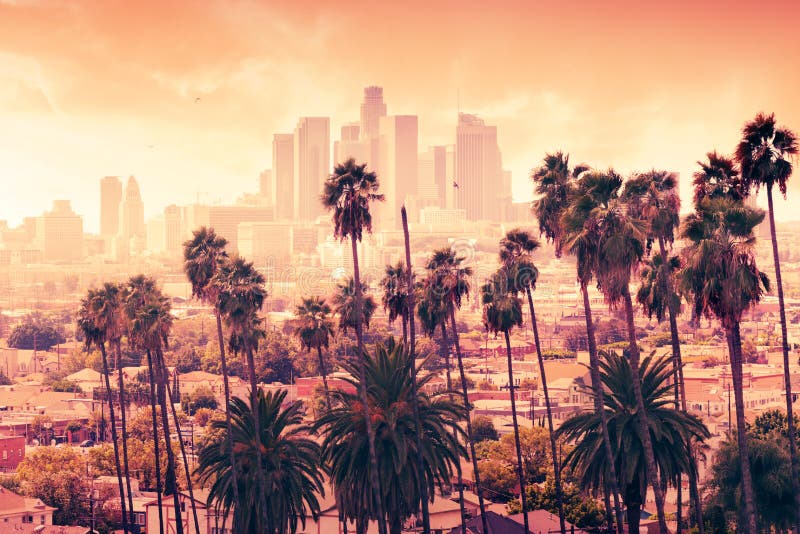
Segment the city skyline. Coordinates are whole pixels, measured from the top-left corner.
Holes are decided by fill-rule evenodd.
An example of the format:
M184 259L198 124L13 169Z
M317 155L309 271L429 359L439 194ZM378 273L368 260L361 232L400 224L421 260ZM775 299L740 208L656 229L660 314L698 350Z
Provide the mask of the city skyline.
M527 174L545 151L564 149L576 160L602 167L613 165L623 172L660 167L681 173L684 202L694 162L711 149L731 152L742 123L757 111L774 111L782 124L797 128L800 110L792 98L799 80L795 70L762 58L799 46L792 3L772 7L781 14L768 29L750 23L761 15L757 5L723 9L723 4L652 6L623 2L569 6L508 2L506 9L484 13L473 3L445 3L400 11L387 6L339 6L337 18L329 8L255 3L209 3L189 12L176 3L160 4L158 13L117 4L0 1L0 31L6 38L0 50L0 124L0 160L11 183L2 200L3 216L13 227L25 216L43 213L56 198L69 198L91 233L100 230L96 181L106 175L138 177L148 219L170 204L185 204L196 200L232 202L241 191L256 191L260 173L271 166L272 134L293 131L300 116L329 116L331 142L339 137L339 128L358 119L363 87L382 86L388 114L419 116L419 148L454 144L457 112L474 113L497 128L504 168L512 171L514 199L528 200L532 190ZM362 47L336 42L337 22L344 15L360 28ZM777 202L778 219L792 216L790 202ZM225 46L209 45L203 38L216 34ZM402 37L413 23L414 43ZM658 17L658 28L640 23ZM178 20L176 32L162 21ZM800 186L790 182L790 195Z

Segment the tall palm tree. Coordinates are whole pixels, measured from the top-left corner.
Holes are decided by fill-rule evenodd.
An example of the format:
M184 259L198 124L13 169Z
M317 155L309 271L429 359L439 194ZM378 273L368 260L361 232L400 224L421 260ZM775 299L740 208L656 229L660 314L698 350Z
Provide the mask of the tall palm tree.
M401 318L404 343L407 342L408 332L408 302L409 297L408 282L408 274L403 261L399 261L394 265L386 265L385 270L385 274L380 284L383 290L382 301L383 307L388 313L388 320L391 325L397 318Z
M495 334L502 332L505 338L507 358L508 386L511 404L512 418L517 459L517 471L524 522L525 532L529 532L529 527L526 488L522 458L516 407L516 389L513 373L512 354L510 340L510 330L516 326L522 326L523 322L521 301L514 292L509 292L509 278L514 275L502 267L493 276L491 280L484 285L481 290L483 309L483 320L488 330Z
M464 258L458 255L450 248L442 248L433 252L426 266L428 272L423 293L429 302L424 306L435 315L441 312L439 306L443 306L445 322L449 319L459 370L461 390L464 404L467 408L467 436L474 473L474 479L484 533L488 531L484 498L483 498L473 435L468 389L455 316L455 311L461 308L462 300L469 295L472 270L469 266L463 265ZM463 520L463 494L461 480L459 480L459 489L461 496ZM443 328L443 338L446 333Z
M577 179L588 172L588 167L580 165L570 170L567 156L559 152L553 155L546 155L544 163L532 173L532 179L536 185L536 192L541 196L533 203L533 211L539 225L540 233L555 244L557 258L563 249L576 258L577 277L583 299L590 364L590 372L596 410L600 415L604 449L612 473L607 481L608 487L604 489L607 519L609 526L616 518L617 532L623 533L623 516L617 488L612 449L602 404L603 393L599 372L599 363L594 324L588 292L588 286L593 277L593 268L597 257L596 238L597 229L591 225L583 224L585 217L576 217L569 214L574 197ZM612 518L611 500L613 496L614 513Z
M338 325L340 330L345 333L350 329L355 329L357 324L361 325L361 330L363 334L363 327L369 328L371 319L377 307L373 298L370 294L365 295L370 289L366 283L361 283L361 296L360 303L361 314L357 314L356 311L359 307L356 297L355 282L354 277L348 277L343 281L337 282L334 292L331 297L331 301L334 311L339 317ZM356 319L360 316L361 320Z
M136 345L143 347L149 353L153 371L152 375L156 383L156 394L160 410L161 424L165 442L165 449L167 456L167 465L164 480L164 494L173 496L173 504L176 515L176 534L183 534L183 525L177 479L176 461L170 438L169 409L172 399L168 397L169 372L165 364L164 353L173 321L169 300L161 294L152 278L139 275L129 279L126 309L131 323L129 328ZM191 482L187 470L187 482ZM193 509L196 524L196 509ZM190 498L193 491L190 485ZM155 433L154 440L159 436Z
M320 446L307 436L308 428L302 425L301 403L292 403L283 408L286 391L264 393L260 389L257 393L258 407L248 406L245 401L235 396L231 402L233 429L232 439L237 453L234 466L230 465L226 440L220 435L227 431L227 422L211 421L212 439L201 447L197 474L201 482L211 484L209 498L226 516L233 510L233 532L250 534L296 532L299 524L304 527L308 515L317 520L321 507L317 496L324 493L322 472L320 468ZM262 475L267 482L266 510L262 510L263 502L257 490ZM237 492L233 491L233 471L238 471L237 482L240 486ZM255 417L261 417L260 425L255 425ZM252 465L260 465L261 469L253 469Z
M599 288L611 308L623 304L626 318L628 339L628 356L635 377L639 376L640 351L636 336L632 298L630 290L630 281L632 274L638 267L644 254L647 231L645 222L633 216L619 197L623 182L621 177L612 170L604 172L585 173L579 180L573 205L570 210L571 224L577 223L595 228L593 236L596 253L594 269ZM668 533L664 508L664 495L658 475L658 471L648 430L649 425L639 382L634 379L633 390L640 408L637 412L639 436L643 443L647 469L647 482L652 488L654 493L660 532L664 534Z
M120 301L122 289L118 284L106 283L101 288L88 290L87 295L82 299L80 308L77 315L77 328L84 335L86 350L90 350L93 346L98 348L101 353L109 414L111 425L115 464L119 489L121 516L123 529L125 533L129 532L128 517L126 510L125 493L123 482L123 470L121 465L115 413L110 380L110 374L107 355L106 343L115 336L114 332L120 328L121 316Z
M679 333L677 319L681 309L681 299L675 288L675 275L680 267L680 256L669 256L679 223L680 199L678 193L678 176L674 173L655 169L634 176L625 183L623 194L630 215L647 222L647 253L651 251L653 245L658 244L657 256L653 256L642 271L642 283L637 294L637 300L651 319L654 315L659 322L668 317L670 329L673 360L675 402L687 411ZM690 472L690 491L695 502L696 522L701 534L703 530L702 511L699 501L699 492L697 481ZM681 500L682 486L678 484L678 502L677 515L678 523L682 524L682 511Z
M702 441L710 437L710 433L699 418L675 407L670 398L671 358L647 356L642 360L638 378L627 359L612 352L603 354L601 365L601 378L606 391L603 408L615 446L613 460L626 507L629 532L639 532L640 513L646 490L645 481L648 477L643 444L638 432L638 401L632 387L633 383L640 381L650 424L648 428L659 470L667 481L675 484L678 473L696 470L696 465L691 458L690 445L691 441ZM604 481L611 475L606 455L601 452L603 438L599 413L588 412L574 416L564 422L557 432L558 436L574 442L575 446L564 461L580 478L582 487L598 490L604 486Z
M414 316L415 304L415 282L411 257L411 251L407 212L404 204L401 208L401 219L404 236L405 260L408 268L404 271L406 292L405 305L405 315L408 325L410 340L408 347L412 364L410 369L412 390L412 403L416 445L417 449L417 468L422 473L425 468L425 461L422 449L422 424L420 416L416 359L416 329ZM428 501L433 495L427 491L427 486L421 479L418 484L422 511L423 534L430 534L430 515Z
M695 206L707 198L730 198L734 200L743 200L748 194L734 161L730 158L713 151L706 154L706 160L697 162L701 169L693 174L693 186L694 190L693 199Z
M300 323L295 330L295 334L300 341L302 348L309 350L316 350L318 355L318 363L323 382L327 408L331 409L329 388L328 388L326 367L321 348L328 348L330 338L334 335L333 322L331 318L331 308L321 297L313 296L307 298L303 298L301 304L296 307L295 314L298 318Z
M254 354L260 340L264 335L258 313L262 308L267 295L264 276L255 269L252 263L238 256L219 265L212 282L217 288L219 302L218 307L230 331L229 347L233 352L246 355L250 385L250 405L256 412L253 419L256 436L261 436L261 417L258 411L260 405L258 401L258 382L255 369ZM268 511L266 503L266 479L260 471L256 477L258 502L261 506L257 509L266 525ZM262 465L263 460L261 448L256 448L257 465Z
M500 260L503 267L509 276L509 290L513 292L523 292L527 297L534 337L540 374L546 409L554 473L554 478L560 525L562 534L566 534L566 526L563 503L560 468L558 459L551 406L534 305L532 295L532 291L535 287L538 276L538 270L533 262L532 255L540 246L538 241L528 232L522 229L514 229L507 232L500 242Z
M159 533L164 534L164 520L162 506L162 491L163 491L161 470L160 441L158 429L158 418L156 384L156 373L155 362L151 350L145 343L144 335L147 330L146 325L142 323L142 319L146 317L138 315L150 297L151 298L155 289L154 280L138 276L133 279L134 283L127 288L125 298L125 310L127 318L127 333L130 346L135 350L141 349L145 351L148 370L149 382L149 397L151 412L152 428L154 444L154 470L155 474L159 525Z
M377 437L375 444L378 454L382 497L389 520L391 534L400 534L405 520L417 513L421 499L420 481L430 495L450 481L455 466L466 453L458 438L461 432L458 422L464 417L464 406L448 399L447 395L430 395L417 391L422 436L420 441L424 463L422 471L413 459L418 452L416 424L412 410L413 400L412 367L416 362L404 345L389 338L386 342L376 344L374 351L364 354L371 418L374 422ZM323 435L323 458L330 469L330 476L338 494L347 519L356 521L360 532L365 532L366 520L375 520L385 511L373 505L374 500L369 499L372 489L369 482L372 477L365 417L362 411L360 395L337 390L332 392L334 408L319 419L316 426ZM354 376L358 376L358 366L348 362L342 365ZM418 385L421 390L435 375L429 374L421 378ZM357 379L348 379L357 391L362 388Z
M560 258L564 247L565 231L562 222L562 215L568 204L573 181L590 168L586 164L581 164L569 169L569 154L558 151L551 154L546 154L541 165L532 171L531 178L535 185L535 193L539 197L532 205L532 210L537 220L541 234L554 244L556 257Z
M681 234L690 244L684 249L685 266L681 273L682 283L686 291L691 293L695 316L717 317L725 329L729 350L736 411L736 419L739 448L743 457L749 457L746 430L742 376L742 354L740 324L743 314L769 290L769 279L757 268L754 251L754 228L763 221L764 212L746 207L742 202L727 198L703 199L684 221ZM739 526L743 532L756 533L756 514L752 480L748 462L742 462L743 511L748 524Z
M778 127L773 114L767 115L760 113L751 121L746 123L742 131L742 139L736 148L735 157L741 168L741 177L746 190L753 186L758 190L761 186L765 186L768 200L768 211L775 277L779 306L783 353L784 381L789 436L795 436L795 424L792 405L792 395L789 365L789 347L782 278L774 215L773 188L776 184L785 199L787 188L787 182L793 171L792 159L798 152L798 143L796 134L788 129ZM795 530L800 531L800 467L798 463L796 442L793 438L789 440L792 469L792 486L796 501Z
M225 401L225 416L226 420L230 462L233 481L234 500L238 502L238 484L236 480L237 473L233 467L235 462L233 448L230 406L230 392L229 377L222 324L222 317L219 305L219 287L213 283L214 277L222 264L229 260L225 248L228 242L224 237L217 235L213 228L203 226L193 232L192 238L184 243L184 270L192 286L192 295L213 308L216 321L218 343L223 381Z
M362 324L362 312L363 302L357 244L362 238L363 232L372 233L372 217L370 211L370 204L384 200L384 196L378 192L379 182L377 175L373 172L367 171L366 164L358 164L351 158L343 163L336 165L332 173L325 181L321 201L324 207L332 213L332 220L334 227L334 237L342 241L346 239L350 239L353 263L354 313L354 325L357 341L359 368L362 389L361 394L369 444L369 459L372 466L371 481L374 499L379 510L383 508L380 498L380 482L378 478L378 466L374 443L375 437L372 423L368 416L365 370L363 365L364 351ZM378 518L379 534L386 534L386 523L382 512Z
M440 356L445 361L446 379L447 390L452 390L450 354L447 330L447 323L449 318L444 300L439 292L434 290L433 284L427 278L416 290L418 297L416 312L423 333L430 338L434 339L437 328L441 330Z

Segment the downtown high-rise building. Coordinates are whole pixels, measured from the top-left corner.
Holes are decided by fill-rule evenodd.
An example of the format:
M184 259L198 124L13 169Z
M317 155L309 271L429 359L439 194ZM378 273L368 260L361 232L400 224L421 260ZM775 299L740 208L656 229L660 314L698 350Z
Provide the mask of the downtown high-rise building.
M259 176L259 193L261 203L267 206L272 206L274 203L275 188L271 169L268 169L261 172Z
M496 217L496 207L499 189L502 185L501 157L497 142L497 126L487 126L484 121L475 115L459 113L456 131L454 194L455 208L465 210L467 220L491 219Z
M289 220L295 218L294 203L294 134L274 134L272 146L272 179L274 191L275 218Z
M386 200L379 205L378 212L380 216L376 226L384 230L398 230L401 224L400 209L407 199L417 195L418 152L418 117L414 115L398 115L394 116L381 117L379 131L379 159L378 170L380 185L380 192L384 194Z
M387 112L387 107L383 100L383 87L371 86L364 89L364 100L361 105L360 112L360 133L362 139L369 139L376 138L379 134L380 122L380 118L386 116Z
M334 165L344 162L348 159L352 158L359 163L368 162L370 159L370 142L361 140L360 135L360 124L355 122L342 125L340 132L340 139L334 142ZM370 166L370 171L375 169Z
M331 171L330 154L330 119L326 117L301 117L294 132L294 217L303 221L313 220L322 215L324 211L320 198L324 183Z
M426 191L425 200L430 196L433 205L443 208L447 207L446 198L447 200L448 186L451 186L452 174L448 175L448 155L452 158L452 148L449 152L447 146L442 145L429 147L427 151L419 154L418 165L418 191ZM431 204L426 202L426 205Z
M122 197L122 184L118 177L114 176L105 176L100 181L100 236L108 240L112 239L117 235L119 228L119 208Z
M146 244L146 228L144 218L144 208L138 183L134 177L130 176L125 187L123 198L119 206L119 213L118 233L114 241L114 254L118 261L127 261L131 256L143 252Z

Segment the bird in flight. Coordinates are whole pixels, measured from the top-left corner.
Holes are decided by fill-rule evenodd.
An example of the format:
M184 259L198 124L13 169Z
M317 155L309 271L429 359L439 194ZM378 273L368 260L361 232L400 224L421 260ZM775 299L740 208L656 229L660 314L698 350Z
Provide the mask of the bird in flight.
M196 97L194 101L195 103L199 103L201 100L201 98L200 97Z
M459 184L455 181L452 182L454 188L459 189L460 189L460 188Z

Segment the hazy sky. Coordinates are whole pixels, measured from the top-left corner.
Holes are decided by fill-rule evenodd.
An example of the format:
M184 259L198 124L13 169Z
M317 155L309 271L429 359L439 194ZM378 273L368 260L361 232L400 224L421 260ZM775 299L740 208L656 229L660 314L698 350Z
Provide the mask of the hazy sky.
M170 203L187 203L197 198L231 201L244 190L256 190L259 171L271 166L271 134L292 131L299 115L330 115L335 137L341 123L357 119L364 85L383 85L389 114L412 113L420 116L420 145L454 143L457 105L497 125L505 167L513 171L515 197L526 200L531 194L528 172L548 150L564 149L574 160L626 171L659 167L680 171L685 182L707 150L732 151L743 122L761 110L775 112L779 122L800 132L800 6L797 2L567 1L338 2L140 1L0 0L0 218L15 224L50 207L53 198L70 198L90 231L98 228L99 177L137 175L148 216ZM779 202L780 218L796 216L800 201L800 174L796 176L787 202Z

